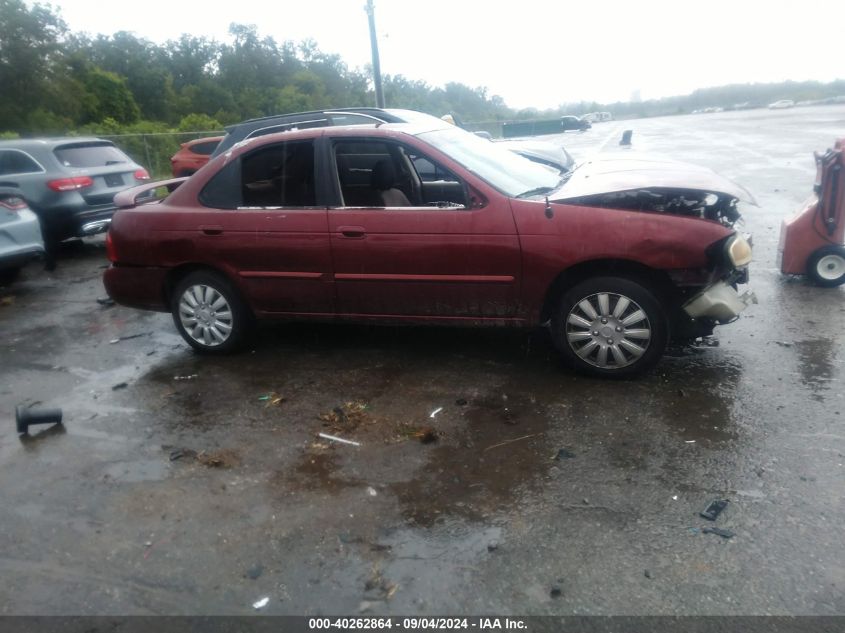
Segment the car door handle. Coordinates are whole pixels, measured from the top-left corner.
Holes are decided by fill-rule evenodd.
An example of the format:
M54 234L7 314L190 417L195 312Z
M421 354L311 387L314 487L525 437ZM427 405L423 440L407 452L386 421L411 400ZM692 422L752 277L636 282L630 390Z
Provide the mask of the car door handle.
M366 235L364 227L356 226L339 226L338 230L344 238L353 239L363 239Z
M223 227L216 225L204 225L199 227L203 234L211 236L223 234Z

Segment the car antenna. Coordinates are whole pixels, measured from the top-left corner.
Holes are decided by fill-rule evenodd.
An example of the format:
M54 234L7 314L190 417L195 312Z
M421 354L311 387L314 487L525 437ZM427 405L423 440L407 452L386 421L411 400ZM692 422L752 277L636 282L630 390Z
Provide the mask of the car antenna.
M546 217L550 219L553 218L554 214L553 210L550 204L548 196L546 196L545 199L545 213Z

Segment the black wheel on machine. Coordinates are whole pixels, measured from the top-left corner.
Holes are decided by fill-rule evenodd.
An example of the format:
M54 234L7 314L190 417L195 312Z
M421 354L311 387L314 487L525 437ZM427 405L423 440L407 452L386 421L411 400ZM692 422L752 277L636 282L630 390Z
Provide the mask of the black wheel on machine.
M845 247L834 245L830 245L818 249L809 257L807 265L807 275L818 285L824 287L835 287L845 283Z
M596 277L582 282L563 293L552 319L552 334L555 345L570 365L578 371L595 376L612 377L627 377L645 372L657 363L665 349L668 337L668 322L659 301L651 289L636 280L618 277Z

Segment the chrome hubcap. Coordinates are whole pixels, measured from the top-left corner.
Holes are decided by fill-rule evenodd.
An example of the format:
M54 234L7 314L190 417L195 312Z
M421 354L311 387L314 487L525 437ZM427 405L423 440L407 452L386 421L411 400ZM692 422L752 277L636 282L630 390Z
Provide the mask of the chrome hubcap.
M192 339L206 346L213 347L221 344L227 340L231 334L233 323L233 315L230 306L223 295L211 286L197 284L186 289L180 298L179 307L179 318L184 329Z
M826 255L819 260L816 266L816 270L821 278L832 281L841 277L845 274L845 261L842 257L835 255Z
M636 302L622 295L611 293L599 293L585 298L574 306L567 317L566 324L566 336L571 349L583 360L589 364L604 369L617 369L625 367L637 361L647 350L652 334L650 323L645 312Z

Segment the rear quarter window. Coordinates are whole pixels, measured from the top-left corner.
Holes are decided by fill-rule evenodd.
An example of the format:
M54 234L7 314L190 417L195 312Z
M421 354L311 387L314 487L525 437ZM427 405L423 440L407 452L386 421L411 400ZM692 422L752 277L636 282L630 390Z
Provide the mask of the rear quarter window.
M40 165L26 153L18 150L4 150L0 152L0 175L4 176L9 175L36 173L40 173L44 171Z
M131 162L129 158L119 149L112 144L104 143L94 144L74 144L60 146L54 149L54 154L61 165L66 167L83 168L99 167Z

